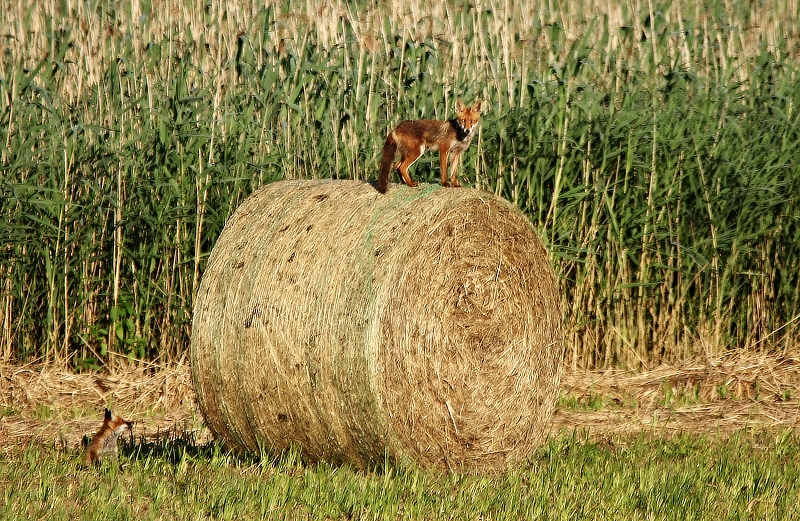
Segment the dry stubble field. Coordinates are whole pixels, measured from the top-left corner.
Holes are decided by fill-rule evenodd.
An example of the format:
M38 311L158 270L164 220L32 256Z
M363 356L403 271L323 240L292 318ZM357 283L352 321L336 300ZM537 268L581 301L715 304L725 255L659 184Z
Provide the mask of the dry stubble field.
M561 395L554 418L551 435L575 432L592 439L614 439L617 443L642 435L664 437L682 433L726 436L741 430L749 432L788 430L796 431L800 425L800 357L793 355L748 355L735 358L695 359L679 366L666 365L636 373L620 370L597 371L567 370L562 378ZM145 363L120 363L107 372L76 374L65 366L54 364L15 365L5 362L0 365L0 450L7 454L30 444L43 444L78 453L83 436L99 428L103 408L107 406L135 423L134 437L154 441L164 437L189 435L198 445L211 440L195 402L188 362L179 362L168 367Z

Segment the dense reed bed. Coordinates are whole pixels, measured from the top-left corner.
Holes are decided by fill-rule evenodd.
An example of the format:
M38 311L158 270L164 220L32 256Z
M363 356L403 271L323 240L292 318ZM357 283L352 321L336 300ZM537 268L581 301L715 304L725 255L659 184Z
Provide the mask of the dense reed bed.
M286 178L374 179L386 130L403 118L450 118L456 97L488 101L481 132L465 155L461 179L514 201L532 220L550 247L565 299L568 330L567 361L574 367L640 367L702 353L714 355L731 350L792 350L798 342L800 239L800 136L798 132L800 25L796 0L567 2L453 1L423 6L410 2L271 2L54 0L33 2L1 0L0 15L0 358L71 358L78 368L108 363L114 354L171 360L186 353L194 294L208 255L227 218L245 197L263 183ZM438 179L436 157L415 165L415 178Z

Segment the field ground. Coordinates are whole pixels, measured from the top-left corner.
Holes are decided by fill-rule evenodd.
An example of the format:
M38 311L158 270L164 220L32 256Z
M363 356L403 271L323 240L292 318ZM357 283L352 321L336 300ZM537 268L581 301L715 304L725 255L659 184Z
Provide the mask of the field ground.
M751 357L709 360L637 373L572 371L565 374L551 438L523 465L500 476L459 476L405 467L369 472L327 465L304 465L292 454L265 457L237 456L212 443L194 402L189 365L182 362L166 368L148 364L120 365L108 373L76 374L56 365L0 365L0 519L172 519L456 520L581 519L649 520L798 519L800 500L800 476L798 422L800 410L800 359L794 356ZM120 458L87 472L78 468L81 437L98 428L102 407L109 406L135 422L133 441L123 440Z
M641 434L668 436L678 433L728 434L741 430L798 430L800 426L800 356L748 355L743 357L711 360L693 360L679 366L664 366L636 373L620 370L598 371L566 371L562 378L562 389L553 423L553 435L577 431L591 439L624 438ZM56 365L23 365L0 364L0 450L7 452L32 441L74 450L79 447L82 437L98 428L105 405L136 423L134 435L151 441L165 435L191 434L198 443L211 439L194 401L189 363L180 362L167 367L150 364L120 364L110 372L77 374Z

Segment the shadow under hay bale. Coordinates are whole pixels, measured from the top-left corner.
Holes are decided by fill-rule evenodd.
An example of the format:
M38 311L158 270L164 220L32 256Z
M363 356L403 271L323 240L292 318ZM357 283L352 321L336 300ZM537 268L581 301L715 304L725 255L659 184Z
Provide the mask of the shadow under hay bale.
M234 447L253 451L263 446L280 452L294 445L308 461L345 462L364 467L408 458L416 464L458 470L501 471L529 457L547 433L555 403L563 356L561 319L557 286L545 248L525 217L507 202L485 192L468 189L444 189L434 184L415 189L394 185L385 196L363 181L282 181L263 187L246 200L228 222L212 252L195 302L192 338L192 372L198 403L213 434Z

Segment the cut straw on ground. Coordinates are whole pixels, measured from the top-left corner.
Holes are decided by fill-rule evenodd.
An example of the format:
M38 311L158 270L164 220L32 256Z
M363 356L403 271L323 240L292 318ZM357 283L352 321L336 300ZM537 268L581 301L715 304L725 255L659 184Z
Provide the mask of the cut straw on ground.
M90 435L100 428L106 406L129 421L135 421L133 436L148 439L174 435L191 435L199 442L210 441L210 436L196 407L189 366L182 361L166 366L143 362L137 363L119 362L112 372L75 373L67 364L36 364L16 365L0 362L0 446L4 452L31 442L51 444L69 450L79 450L84 435Z
M639 373L620 371L566 371L562 378L561 398L555 412L550 436L573 431L594 439L613 438L621 442L640 435L669 436L680 433L727 436L738 431L799 430L800 426L800 356L787 354L782 356L745 356L695 360L685 365L666 365ZM103 407L110 406L118 413L135 421L134 436L154 439L160 436L190 435L198 443L210 442L209 432L202 424L195 402L189 365L185 363L162 366L141 363L119 364L112 373L74 373L69 367L46 364L16 365L0 361L0 446L4 452L14 451L30 443L46 444L60 449L78 452L82 438L100 427ZM681 397L680 389L697 386L698 399ZM719 390L725 387L731 390L723 396ZM676 398L666 399L671 389Z

